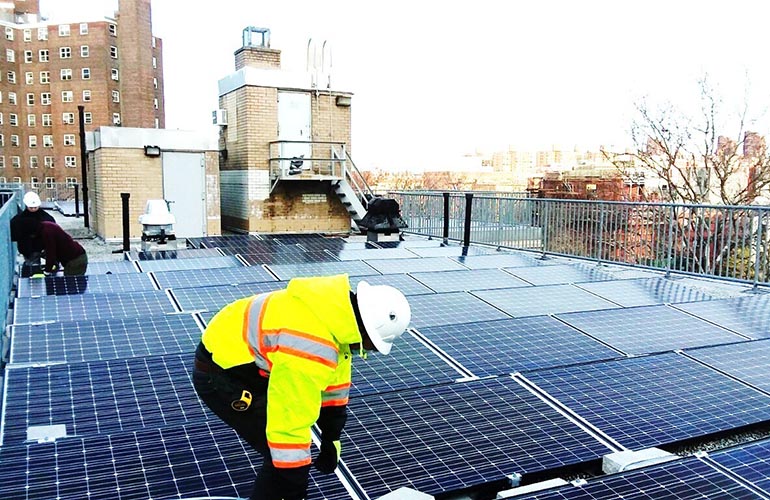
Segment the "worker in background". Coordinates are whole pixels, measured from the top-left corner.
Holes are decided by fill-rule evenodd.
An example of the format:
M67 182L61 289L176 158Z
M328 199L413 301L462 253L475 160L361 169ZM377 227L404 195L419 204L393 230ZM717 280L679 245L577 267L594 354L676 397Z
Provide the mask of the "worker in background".
M388 355L394 341L402 335L410 322L411 313L408 301L401 292L390 286L372 286L362 280L352 292L347 274L334 276L292 279L285 289L244 298L227 305L216 314L204 332L195 355L193 381L197 394L207 406L264 457L254 485L250 500L299 500L305 498L311 462L311 427L317 423L321 433L321 447L314 466L322 473L331 473L336 469L341 453L340 436L347 418L346 409L351 381L352 356L357 350L363 358L372 349Z
M11 240L17 242L17 247L19 252L25 259L22 275L27 276L35 274L41 270L41 259L43 252L42 243L40 239L31 237L31 233L27 227L31 219L39 222L46 221L55 223L55 218L41 208L41 201L39 196L35 192L29 191L24 195L23 200L25 209L13 217L10 222L10 228Z
M33 240L39 240L45 252L44 274L50 275L62 269L65 276L80 276L86 274L88 263L88 259L84 248L57 224L52 222L32 220L25 226Z

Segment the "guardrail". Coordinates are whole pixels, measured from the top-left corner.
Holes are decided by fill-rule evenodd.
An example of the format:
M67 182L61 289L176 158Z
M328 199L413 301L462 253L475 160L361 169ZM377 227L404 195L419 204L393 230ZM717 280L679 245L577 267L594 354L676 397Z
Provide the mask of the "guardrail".
M0 380L3 380L2 371L8 354L9 340L5 333L8 320L9 309L16 265L16 245L11 241L10 232L10 221L18 212L21 207L21 201L24 191L20 185L15 188L0 188L0 309L4 312L0 317L0 324L3 334L0 338Z
M542 253L587 258L602 262L613 262L698 275L708 275L757 284L770 282L770 206L733 206L542 199L487 196L470 193L426 193L390 192L390 196L399 201L403 217L409 226L406 232L459 241L466 245L473 243L488 244L507 248L538 251Z

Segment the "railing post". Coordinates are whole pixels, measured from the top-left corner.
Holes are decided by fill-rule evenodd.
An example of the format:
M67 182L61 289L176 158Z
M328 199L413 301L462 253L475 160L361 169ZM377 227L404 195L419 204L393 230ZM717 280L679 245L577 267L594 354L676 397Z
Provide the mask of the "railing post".
M549 204L546 200L542 200L543 205L542 210L542 214L540 218L541 232L542 248L542 252L541 259L546 259L546 254L548 243L548 232L547 228L549 213Z
M761 264L760 266L761 256L761 244L763 240L763 209L759 207L758 221L757 234L755 244L755 255L754 272L753 289L757 290L758 286Z
M78 218L79 216L79 198L78 185L76 182L74 185L74 190L75 210L75 217Z
M602 258L603 236L603 231L605 219L604 207L604 203L600 202L599 205L600 218L598 232L599 232L598 237L597 262L597 264L601 264Z
M449 202L450 196L448 192L442 193L443 197L443 241L445 244L448 243L449 233Z
M79 120L79 136L81 159L81 170L84 211L84 227L89 229L90 225L88 203L89 200L88 195L87 160L87 154L84 117L84 106L78 106Z
M666 268L666 272L665 277L670 277L672 265L673 239L673 230L675 214L675 208L672 203L670 206L670 211L668 233L667 249Z
M465 222L464 231L463 246L469 246L471 237L471 221L473 198L473 193L465 193L466 202L465 211Z
M123 251L130 251L130 246L129 239L130 241L129 220L129 203L130 193L121 193L122 205L122 214L123 236Z

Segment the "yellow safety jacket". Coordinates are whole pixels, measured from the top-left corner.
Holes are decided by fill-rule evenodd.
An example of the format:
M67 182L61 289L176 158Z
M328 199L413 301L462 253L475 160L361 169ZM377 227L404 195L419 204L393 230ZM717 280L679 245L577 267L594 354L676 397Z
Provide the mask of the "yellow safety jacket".
M351 379L352 358L349 344L362 342L350 297L349 277L344 274L336 276L292 279L285 289L241 299L226 306L211 320L201 339L216 364L225 369L253 362L269 377L267 393L267 422L266 435L274 467L291 468L311 464L311 427L317 421L322 406L343 406L347 405Z

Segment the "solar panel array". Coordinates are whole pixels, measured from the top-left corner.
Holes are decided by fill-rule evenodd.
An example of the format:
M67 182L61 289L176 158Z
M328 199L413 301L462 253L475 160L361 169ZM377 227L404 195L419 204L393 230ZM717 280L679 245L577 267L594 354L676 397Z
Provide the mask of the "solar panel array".
M567 466L587 466L611 451L659 446L770 421L770 379L763 353L770 333L767 297L751 294L721 301L725 291L698 282L664 279L650 272L553 258L540 259L538 253L506 252L408 237L403 241L369 242L306 233L302 235L241 235L192 239L193 249L159 253L129 252L130 261L90 263L88 277L20 279L8 334L11 339L0 424L0 498L50 499L102 499L248 497L260 458L199 402L190 380L190 361L206 322L231 300L284 287L291 277L349 273L352 288L361 281L396 286L410 297L413 328L396 343L390 356L356 357L340 475L312 475L309 498L365 500L406 485L437 496L503 482L510 475L548 475ZM737 481L764 485L766 448L686 460L536 494L546 498L641 498L646 490L658 498L697 498L693 495L750 498L758 490Z

